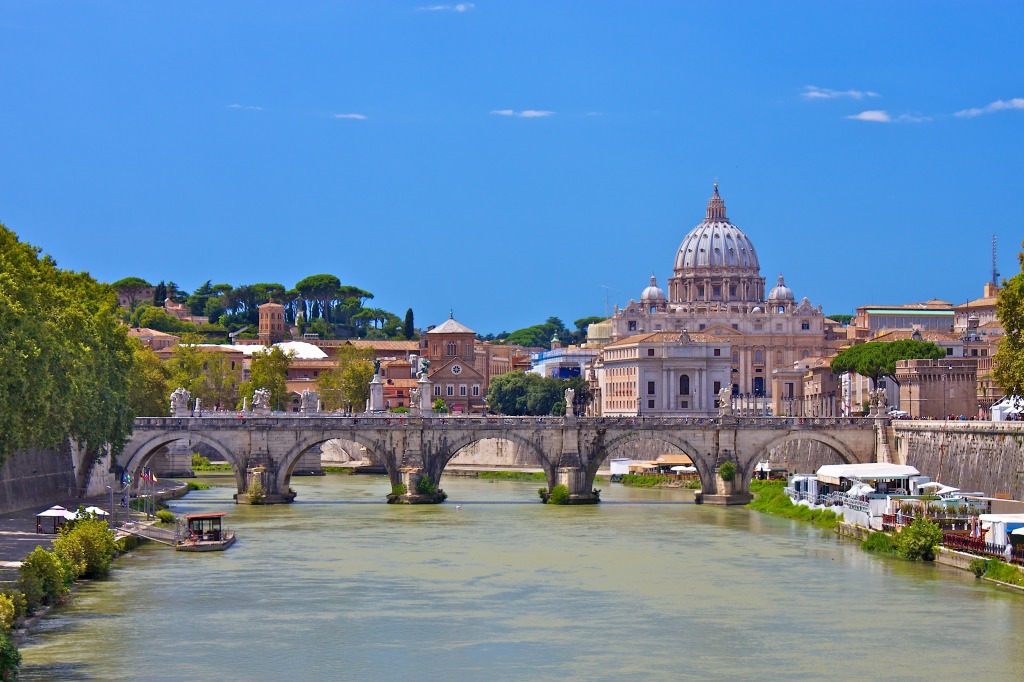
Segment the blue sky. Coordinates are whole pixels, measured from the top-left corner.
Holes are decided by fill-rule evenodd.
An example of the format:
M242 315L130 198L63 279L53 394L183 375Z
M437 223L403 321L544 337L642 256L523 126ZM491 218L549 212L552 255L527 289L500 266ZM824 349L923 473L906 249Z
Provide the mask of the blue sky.
M290 286L306 275L327 272L376 294L373 304L399 314L412 306L418 327L442 322L453 308L457 319L481 333L509 331L559 315L566 323L638 297L653 272L664 287L681 240L701 219L716 178L732 219L754 242L769 288L781 271L796 294L839 314L868 303L904 303L938 297L958 303L978 297L991 269L991 236L997 234L1001 274L1013 276L1024 231L1024 58L1020 44L1024 2L490 2L61 2L0 0L0 221L68 267L110 282L130 274L193 288L207 279L237 284L272 280Z

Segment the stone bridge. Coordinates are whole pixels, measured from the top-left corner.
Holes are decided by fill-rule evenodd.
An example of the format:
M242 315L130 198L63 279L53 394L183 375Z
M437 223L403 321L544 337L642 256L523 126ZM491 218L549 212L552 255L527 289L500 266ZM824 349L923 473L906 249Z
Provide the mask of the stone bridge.
M573 503L596 502L592 484L599 467L623 445L642 439L654 440L691 458L701 480L703 501L714 504L742 504L750 500L749 485L756 463L765 460L771 450L794 440L813 441L826 447L845 463L875 461L878 450L885 447L884 419L860 418L778 418L725 416L714 418L637 417L633 418L583 417L421 417L368 415L347 417L315 413L309 415L259 416L149 417L136 419L134 434L118 460L118 466L136 476L161 447L179 441L206 444L230 463L236 479L238 502L246 501L254 472L258 472L267 503L291 502L295 496L288 483L301 456L328 440L339 439L359 444L386 468L395 492L390 501L429 501L416 496L424 476L436 487L448 462L464 448L485 439L505 439L534 454L545 472L549 491L558 484L568 485ZM736 468L734 480L724 481L718 472L724 462L732 462Z

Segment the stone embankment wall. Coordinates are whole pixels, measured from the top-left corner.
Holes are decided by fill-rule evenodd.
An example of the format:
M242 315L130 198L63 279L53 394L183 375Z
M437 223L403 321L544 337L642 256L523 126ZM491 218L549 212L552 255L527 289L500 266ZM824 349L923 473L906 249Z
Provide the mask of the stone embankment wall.
M979 491L989 495L1006 494L1017 500L1024 500L1024 423L1010 422L935 421L931 422L898 422L894 424L895 461L916 467L921 473L941 482L968 491Z
M528 448L520 448L513 442L502 439L485 439L463 449L450 461L449 466L483 466L506 467L538 467L542 465Z
M17 451L0 467L0 512L36 507L42 509L75 496L76 488L73 459L70 444L61 450L33 450Z
M785 443L769 452L768 460L773 466L782 468L791 473L813 473L821 466L831 464L841 464L845 462L834 450L819 442L808 440L796 440Z

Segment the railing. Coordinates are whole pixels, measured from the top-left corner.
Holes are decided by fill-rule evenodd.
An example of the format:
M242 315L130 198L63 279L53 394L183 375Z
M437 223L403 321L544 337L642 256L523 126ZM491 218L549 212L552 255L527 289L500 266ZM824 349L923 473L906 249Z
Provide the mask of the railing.
M943 540L943 545L950 549L954 549L968 553L986 557L997 558L1005 560L1005 547L986 542L979 538L974 538L969 535L954 533L944 533ZM1012 551L1010 562L1019 565L1024 565L1024 545L1017 545Z
M195 417L140 417L135 420L136 427L162 428L182 426L200 420L207 423L217 421L224 424L241 422L246 423L252 420L286 422L292 420L297 424L313 419L328 420L345 426L356 425L370 425L378 428L388 426L463 425L475 427L483 425L560 427L567 421L562 417L501 416L497 415L431 415L413 416L401 413L348 415L326 412L306 414L298 413L274 413L265 415L248 412L205 412ZM877 420L873 418L830 417L808 418L784 417L694 417L637 416L633 417L576 417L576 425L583 426L667 428L692 427L713 428L723 426L762 429L793 429L831 427L873 428Z

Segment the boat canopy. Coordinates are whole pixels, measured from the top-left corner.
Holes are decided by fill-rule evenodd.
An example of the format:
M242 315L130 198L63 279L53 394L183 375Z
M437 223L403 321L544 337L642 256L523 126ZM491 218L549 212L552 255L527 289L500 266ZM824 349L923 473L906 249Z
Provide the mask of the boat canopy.
M907 479L921 474L914 466L885 463L867 463L860 464L826 465L819 468L816 475L819 481L832 484L839 485L842 479L877 480Z

